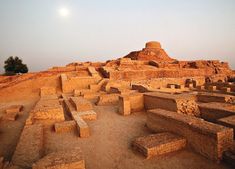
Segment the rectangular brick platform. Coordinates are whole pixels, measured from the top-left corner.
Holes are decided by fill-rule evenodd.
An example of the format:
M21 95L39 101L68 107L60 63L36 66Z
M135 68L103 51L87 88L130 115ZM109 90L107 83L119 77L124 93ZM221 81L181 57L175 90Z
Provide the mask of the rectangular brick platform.
M78 114L83 120L87 120L92 121L93 120L97 120L97 113L95 111L92 110L88 111L78 112Z
M131 105L129 96L120 96L119 99L119 107L118 105L119 109L119 111L118 109L119 114L126 116L126 115L130 115L131 113Z
M73 131L76 127L76 122L72 120L70 121L63 121L65 122L56 123L54 124L55 132L58 133L64 133Z
M235 115L235 105L225 103L211 102L209 103L199 103L199 109L201 113L201 118L205 119L206 120L212 122L216 122L218 119L226 117L233 115Z
M224 103L229 102L234 99L234 96L222 94L216 93L198 93L197 96L197 100L200 102L206 102L204 103L213 102L220 102Z
M77 114L73 114L73 113L72 111L73 117L74 121L75 120L77 127L79 136L82 138L85 138L90 136L90 132L89 127L85 121Z
M223 118L217 120L217 123L222 125L225 126L232 128L233 128L234 134L235 137L235 115L234 115L232 116L231 116Z
M147 158L151 158L151 157L165 154L179 150L185 147L186 145L186 139L180 136L178 136L174 134L166 132L167 133L162 133L154 134L144 137L137 138L133 143L133 148L144 154L145 157Z
M35 162L41 158L43 154L43 126L41 125L27 125L29 126L25 126L21 135L15 151L12 158L12 163L15 165L17 165L23 168L30 168L34 162Z
M96 105L100 106L113 105L117 105L119 102L119 98L120 94L101 94L98 98L98 100L96 104Z
M219 161L222 159L222 155L224 151L231 147L233 142L233 129L228 128L223 126L211 123L195 117L192 117L174 112L164 110L160 109L156 109L148 111L147 116L147 127L152 130L156 132L171 132L182 136L187 139L187 145L191 148L196 152L212 160Z
M87 100L81 97L71 97L70 100L71 104L75 107L76 111L80 112L93 110L93 108L91 102L90 102Z
M47 155L33 164L32 169L85 169L85 162L84 158L80 149L77 148L72 150L59 151L51 153Z
M148 93L144 94L144 103L145 109L149 110L151 109L155 109L160 108L158 109L163 109L189 115L196 116L200 116L200 114L197 103L196 102L196 98L194 95L188 94L170 94L155 92L150 92L152 93Z

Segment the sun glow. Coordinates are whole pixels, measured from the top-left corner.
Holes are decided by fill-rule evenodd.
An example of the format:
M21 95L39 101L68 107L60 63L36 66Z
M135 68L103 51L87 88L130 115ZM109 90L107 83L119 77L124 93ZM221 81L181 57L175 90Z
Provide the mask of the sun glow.
M59 12L60 16L65 17L66 17L70 14L69 10L65 7L61 8L60 7Z

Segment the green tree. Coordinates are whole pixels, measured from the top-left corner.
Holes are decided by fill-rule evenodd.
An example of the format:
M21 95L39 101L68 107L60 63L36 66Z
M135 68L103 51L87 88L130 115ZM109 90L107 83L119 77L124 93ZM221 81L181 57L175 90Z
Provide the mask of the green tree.
M28 71L27 65L25 63L24 65L22 61L19 57L15 56L17 57L10 56L4 63L5 63L4 68L5 70L5 74L8 75L14 75L18 73L27 73Z

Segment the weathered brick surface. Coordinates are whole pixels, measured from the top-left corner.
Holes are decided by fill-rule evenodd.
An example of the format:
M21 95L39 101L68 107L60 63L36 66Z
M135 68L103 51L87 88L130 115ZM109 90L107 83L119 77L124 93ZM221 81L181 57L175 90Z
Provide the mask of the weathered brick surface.
M55 132L58 133L64 133L72 131L76 128L76 122L72 120L73 121L66 121L58 123L56 123L54 124Z
M93 106L92 106L91 102L81 97L71 97L70 100L71 103L75 108L78 112L87 111L93 110Z
M130 99L131 112L136 112L144 110L144 95L140 93L132 93L132 95L131 93L129 97Z
M97 113L95 111L91 110L88 111L78 112L78 114L83 120L87 120L92 121L93 120L97 120Z
M87 124L79 115L75 114L74 116L73 114L73 118L75 121L76 122L79 135L81 138L85 138L90 136L90 132L89 127Z
M235 115L235 105L230 104L226 103L223 103L212 102L208 103L199 103L199 109L201 114L201 118L202 118L208 121L215 122L219 119L222 118L233 115Z
M217 93L198 93L197 95L197 99L199 102L203 102L207 103L210 102L217 102L226 103L226 102L228 103L233 101L235 97L230 95L221 94Z
M144 94L144 101L145 109L149 110L158 108L176 112L193 116L200 116L200 114L196 100L195 96L190 94L168 94L156 92L150 92L152 93L148 93Z
M132 144L134 148L135 149L141 152L145 157L150 158L154 156L156 156L166 154L172 152L177 151L185 147L186 145L186 139L180 136L174 135L176 134L169 133L165 132L167 133L163 133L153 134L148 136L137 138Z
M119 96L121 95L117 94L101 94L98 98L98 100L96 104L100 106L111 105L117 105L119 102Z
M32 168L35 169L85 169L85 161L81 151L80 148L78 148L71 150L59 151L51 153L39 160L34 164Z
M228 128L202 120L202 119L181 114L173 112L160 109L157 109L148 111L147 116L147 127L156 132L171 132L177 134L186 138L187 140L188 146L192 148L196 152L212 160L219 161L222 159L222 155L224 151L231 147L233 142L233 129Z
M120 114L126 116L126 115L130 115L131 113L131 105L129 96L120 96L119 99L119 110L118 110Z
M46 100L48 99L40 99L38 103L36 105L32 111L33 116L33 120L37 121L38 120L48 120L63 121L65 120L63 110L62 104L61 106L58 99L52 99Z
M223 118L217 120L217 123L222 125L225 126L232 128L233 128L234 134L235 136L235 115L231 116Z
M18 143L16 149L12 158L12 163L15 165L17 165L24 168L28 168L32 166L32 164L41 158L43 154L43 129L42 125L27 125L29 126L25 126L21 135Z

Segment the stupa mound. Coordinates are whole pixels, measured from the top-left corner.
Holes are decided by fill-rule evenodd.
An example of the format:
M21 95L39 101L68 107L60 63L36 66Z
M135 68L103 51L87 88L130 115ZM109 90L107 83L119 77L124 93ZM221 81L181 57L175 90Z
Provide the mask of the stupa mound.
M127 58L131 58L133 60L152 60L162 62L171 62L176 60L168 56L164 49L163 50L160 43L155 41L151 41L146 43L145 48L140 51L131 52L131 53L124 57Z

